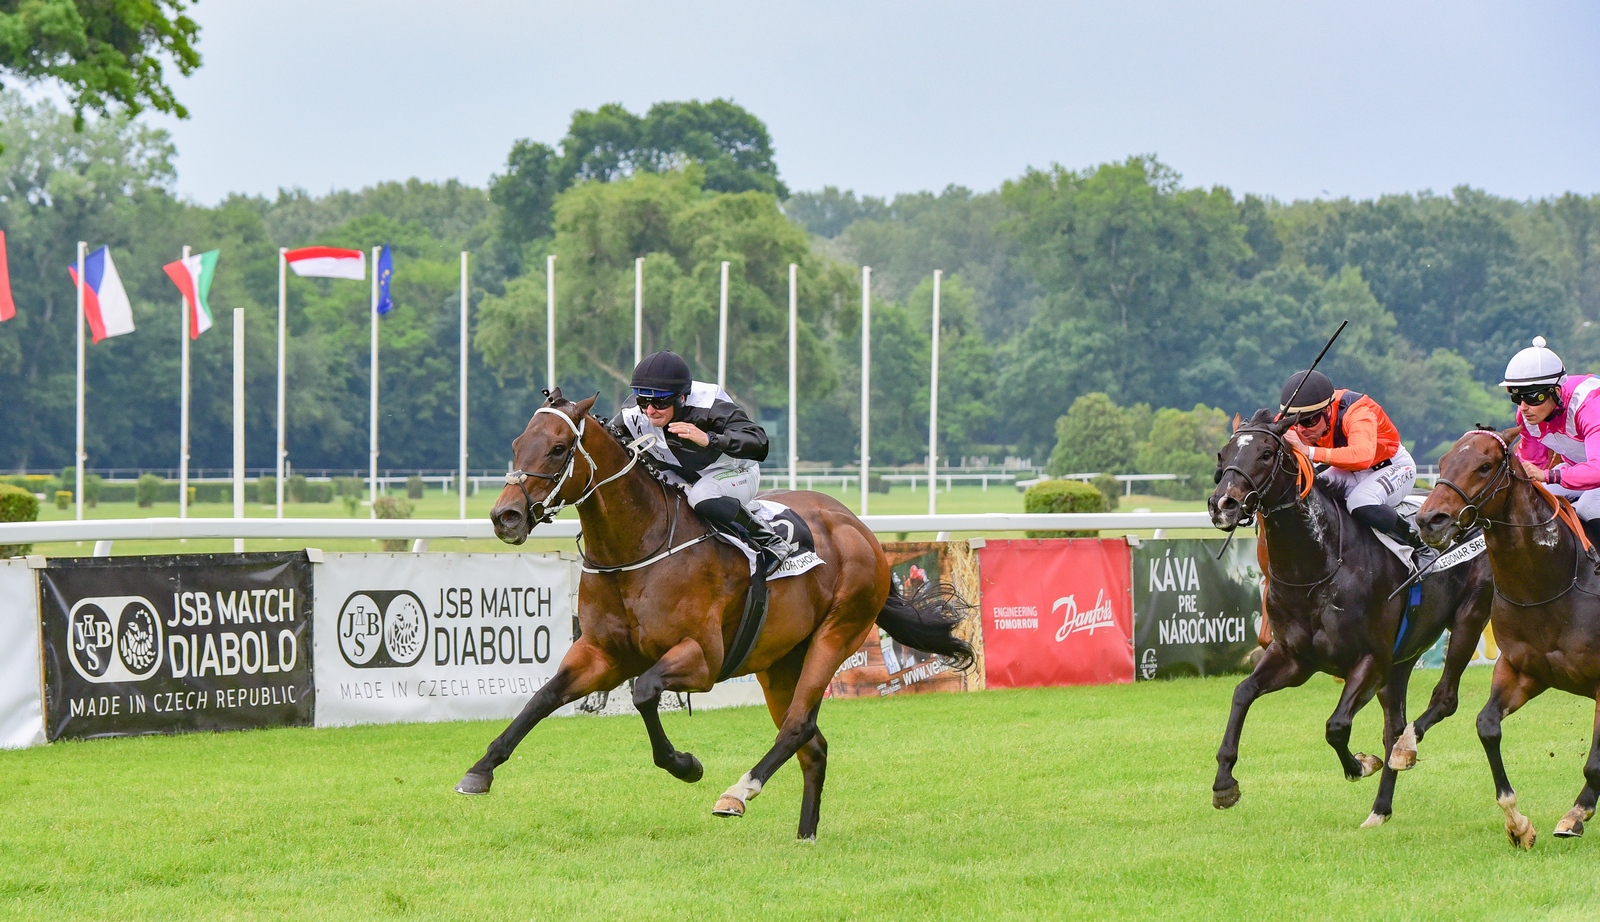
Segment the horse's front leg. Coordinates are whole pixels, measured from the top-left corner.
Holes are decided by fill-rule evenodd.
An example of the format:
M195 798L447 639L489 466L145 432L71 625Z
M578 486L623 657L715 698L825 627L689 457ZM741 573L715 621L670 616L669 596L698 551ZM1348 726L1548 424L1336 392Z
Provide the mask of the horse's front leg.
M654 763L682 781L694 783L703 777L703 768L696 756L675 749L666 735L658 713L659 699L663 691L709 691L714 684L700 644L692 639L685 639L673 647L655 664L634 681L633 702L644 721L651 744Z
M1489 699L1477 719L1478 733L1490 766L1495 785L1497 802L1505 814L1507 836L1512 843L1528 850L1533 847L1536 837L1532 824L1517 808L1517 796L1505 772L1500 749L1502 720L1545 689L1532 678L1516 671L1503 653L1495 667Z
M1391 665L1388 680L1378 688L1377 694L1384 713L1384 751L1392 755L1402 728L1406 726L1405 706L1408 685L1415 659ZM1371 814L1362 824L1362 828L1371 828L1382 825L1391 817L1393 808L1393 796L1397 778L1397 769L1385 764Z
M1384 762L1378 758L1364 753L1351 754L1348 746L1354 716L1368 703L1385 676L1378 666L1376 655L1370 653L1358 660L1347 675L1344 690L1336 707L1326 724L1325 739L1335 751L1347 780L1357 781L1378 771Z
M1416 764L1418 747L1432 726L1455 713L1458 706L1459 683L1464 670L1475 654L1487 617L1487 600L1478 600L1463 608L1452 625L1441 676L1433 691L1427 708L1405 731L1391 749L1388 764L1397 771L1407 770Z
M1278 642L1272 642L1252 672L1235 688L1230 715L1222 742L1217 754L1218 770L1213 788L1213 805L1218 809L1226 809L1236 804L1240 797L1239 785L1231 772L1238 758L1238 749L1242 726L1250 706L1260 696L1288 687L1303 684L1309 675Z
M455 787L456 792L464 794L488 794L493 780L493 771L508 759L516 747L538 722L563 705L598 690L613 688L622 679L617 663L601 649L581 637L570 649L554 676L533 697L507 728L490 744L484 757L472 767Z

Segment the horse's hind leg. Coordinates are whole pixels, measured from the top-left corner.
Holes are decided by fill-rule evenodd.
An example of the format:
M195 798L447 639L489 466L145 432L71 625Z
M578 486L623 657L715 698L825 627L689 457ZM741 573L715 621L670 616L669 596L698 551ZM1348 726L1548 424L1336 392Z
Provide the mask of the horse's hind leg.
M556 673L533 697L507 728L490 744L484 757L475 764L455 787L456 792L464 794L488 794L492 783L494 769L506 761L519 743L538 722L563 705L597 690L613 687L620 679L617 663L599 649L581 637L567 653Z
M1351 754L1348 744L1354 717L1370 700L1384 678L1377 665L1376 657L1371 653L1360 659L1347 675L1344 689L1337 706L1327 722L1325 732L1326 741L1336 752L1347 780L1356 781L1373 774L1383 765L1382 760L1365 753Z
M1400 728L1406 726L1405 707L1407 690L1415 659L1392 665L1388 681L1378 689L1377 694L1384 713L1384 742L1385 752L1392 753L1400 733ZM1362 828L1371 828L1384 824L1392 814L1393 795L1397 778L1397 771L1385 764L1372 811L1367 820L1362 823Z
M1505 772L1500 750L1502 720L1545 689L1532 677L1516 672L1503 654L1495 667L1489 699L1477 719L1478 734L1488 760L1495 784L1497 802L1505 813L1507 836L1513 844L1530 850L1537 838L1532 824L1517 808L1517 796Z
M1557 825L1553 834L1558 837L1578 837L1583 835L1585 822L1594 816L1597 801L1600 797L1600 699L1597 699L1596 725L1589 755L1584 768L1585 785L1571 810Z
M819 729L796 753L803 774L803 790L797 838L803 841L814 841L820 818L820 801L826 773L827 749L826 741ZM784 718L792 702L806 648L801 646L760 676L771 716L776 726L782 727Z
M1458 693L1461 676L1474 655L1483 630L1486 612L1475 612L1469 608L1467 617L1460 618L1452 627L1440 680L1435 687L1428 706L1422 714L1407 727L1390 752L1388 765L1399 772L1415 766L1417 759L1417 748L1433 725L1455 713L1459 702Z
M694 639L685 639L673 647L655 664L634 681L633 702L643 718L651 744L654 763L682 781L694 783L703 777L703 768L698 759L689 753L676 750L666 736L658 713L659 699L663 690L686 691L708 691L712 686L710 672L700 645Z
M1281 645L1274 643L1268 646L1265 653L1249 676L1239 683L1234 692L1231 711L1223 739L1217 754L1218 770L1213 788L1213 805L1218 809L1226 809L1236 804L1240 797L1239 785L1231 772L1238 759L1238 749L1242 726L1251 704L1261 696L1287 687L1301 685L1306 679L1306 674Z

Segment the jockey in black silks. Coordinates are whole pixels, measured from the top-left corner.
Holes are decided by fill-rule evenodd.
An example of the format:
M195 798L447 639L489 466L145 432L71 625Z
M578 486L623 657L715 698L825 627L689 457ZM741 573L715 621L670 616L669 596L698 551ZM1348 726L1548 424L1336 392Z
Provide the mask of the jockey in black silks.
M766 554L768 574L792 554L792 545L753 514L760 477L759 463L768 456L768 440L765 431L718 385L693 380L687 361L671 351L661 351L644 357L630 379L636 405L624 408L611 420L612 427L624 429L636 438L652 433L657 439L648 451L661 465L665 478L684 489L690 506L705 519L728 531L744 534L756 549Z

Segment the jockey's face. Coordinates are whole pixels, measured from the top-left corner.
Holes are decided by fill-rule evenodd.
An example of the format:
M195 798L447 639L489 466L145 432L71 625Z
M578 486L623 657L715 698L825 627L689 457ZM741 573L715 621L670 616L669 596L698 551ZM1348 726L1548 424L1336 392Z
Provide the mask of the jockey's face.
M640 409L653 426L663 428L672 421L674 414L674 407L659 409L645 403Z
M1537 424L1545 422L1557 412L1558 408L1556 400L1548 399L1537 405L1531 405L1527 403L1520 403L1518 407L1520 415L1530 424Z
M1305 440L1314 441L1321 438L1326 434L1331 423L1331 412L1324 411L1308 422L1295 425L1296 432Z

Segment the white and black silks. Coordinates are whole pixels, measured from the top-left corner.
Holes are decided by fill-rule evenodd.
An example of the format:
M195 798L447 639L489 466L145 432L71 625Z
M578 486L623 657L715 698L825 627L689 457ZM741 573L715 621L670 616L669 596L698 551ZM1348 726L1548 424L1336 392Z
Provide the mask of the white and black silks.
M636 406L625 407L611 421L612 429L625 429L632 439L651 433L658 437L648 450L669 480L678 480L684 488L694 485L712 468L743 467L764 461L768 453L767 435L723 389L714 384L695 381L671 421L690 423L708 434L709 444L703 447L653 425ZM738 466L728 462L745 462Z

